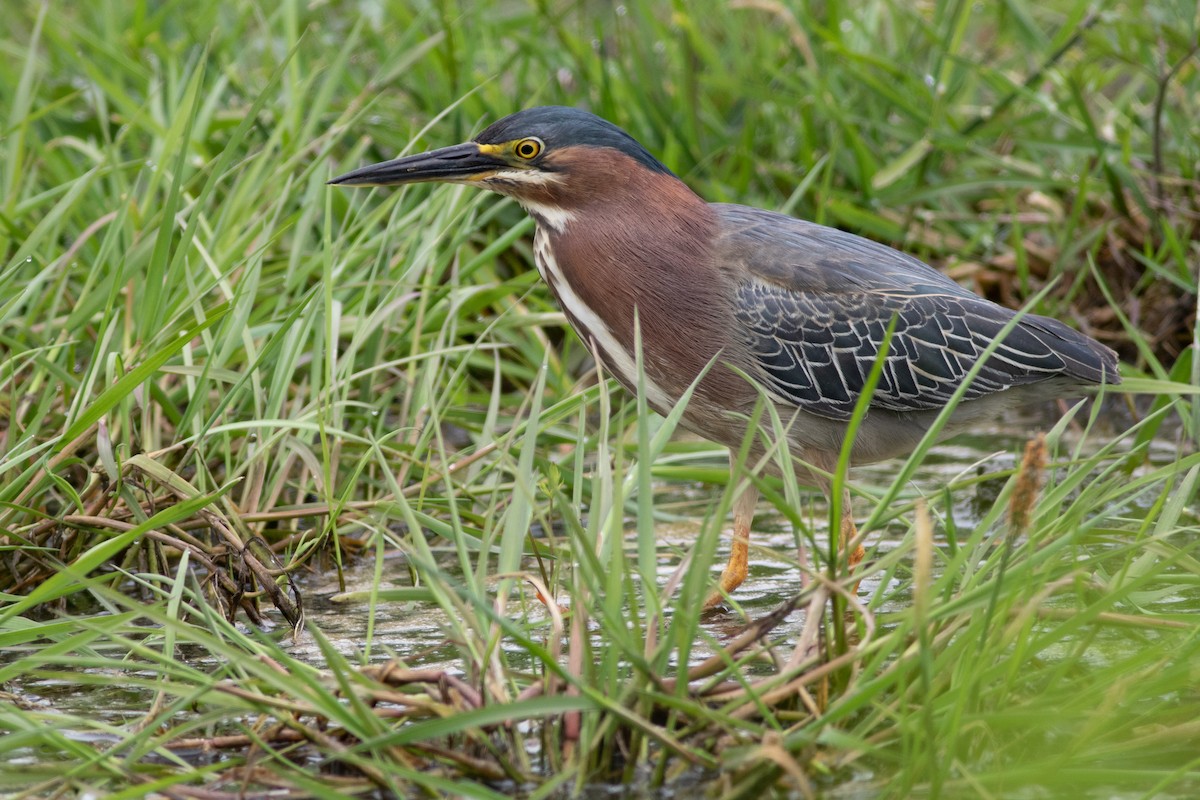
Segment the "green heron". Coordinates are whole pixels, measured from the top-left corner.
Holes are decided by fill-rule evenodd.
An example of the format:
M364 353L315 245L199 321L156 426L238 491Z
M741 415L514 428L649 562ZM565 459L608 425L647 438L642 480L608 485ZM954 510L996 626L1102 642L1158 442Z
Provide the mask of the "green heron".
M875 462L912 452L977 361L986 357L943 431L944 436L994 418L1002 408L1073 393L1091 385L1118 382L1116 353L1056 320L1030 314L1021 317L989 355L985 353L1016 313L971 293L926 264L892 248L842 231L754 207L707 203L626 132L589 112L567 107L537 107L515 113L491 125L470 142L360 168L330 181L345 186L388 186L430 181L473 185L512 197L536 220L535 264L582 341L627 390L636 391L635 326L640 326L645 396L651 408L666 415L709 364L682 416L682 426L737 452L761 392L775 404L787 426L789 447L827 496L852 413L894 320L894 328L876 386L851 448L851 464ZM720 590L731 593L747 576L748 540L758 492L750 483L735 500L732 553L720 579ZM848 493L842 502L841 543L857 541ZM852 567L862 556L861 543L848 558ZM714 591L709 606L723 597Z

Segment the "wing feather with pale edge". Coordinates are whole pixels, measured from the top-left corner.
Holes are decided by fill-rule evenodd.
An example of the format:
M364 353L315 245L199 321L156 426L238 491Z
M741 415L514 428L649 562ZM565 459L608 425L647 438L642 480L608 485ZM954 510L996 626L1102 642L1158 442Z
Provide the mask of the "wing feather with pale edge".
M871 406L899 412L936 410L944 405L1015 312L975 296L929 266L898 251L851 234L750 207L716 205L724 229L719 256L735 276L735 315L763 382L773 394L812 413L836 420L848 419L876 359L893 316L897 323ZM1055 320L1027 314L989 357L965 393L965 400L1054 378L1069 378L1081 385L1117 381L1115 353Z

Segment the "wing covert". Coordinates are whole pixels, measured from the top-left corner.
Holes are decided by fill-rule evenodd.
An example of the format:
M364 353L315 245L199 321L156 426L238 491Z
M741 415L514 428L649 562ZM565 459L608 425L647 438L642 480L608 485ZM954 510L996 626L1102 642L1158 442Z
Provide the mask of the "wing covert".
M877 357L892 317L896 318L895 330L871 406L899 412L927 411L942 408L1016 313L975 295L925 263L892 248L852 234L772 212L736 205L714 204L722 230L714 254L731 287L736 320L759 379L782 400L831 419L848 420ZM1061 377L1081 385L1120 382L1115 352L1054 319L1027 314L1014 326L986 360L964 395L969 400L1011 388Z

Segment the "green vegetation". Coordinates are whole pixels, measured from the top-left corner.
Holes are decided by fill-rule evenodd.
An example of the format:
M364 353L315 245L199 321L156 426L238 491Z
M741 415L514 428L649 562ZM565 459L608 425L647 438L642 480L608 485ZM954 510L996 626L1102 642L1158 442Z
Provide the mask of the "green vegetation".
M0 692L0 791L21 796L250 796L276 786L296 796L567 796L590 784L690 784L709 796L1190 797L1200 793L1200 548L1197 275L1200 208L1200 23L1194 3L1003 2L709 3L198 2L9 0L0 37ZM923 481L920 457L897 467L895 481L858 482L857 510L874 547L861 593L828 569L825 509L791 478L761 482L808 557L792 567L797 596L775 614L754 607L747 632L698 618L730 504L721 452L683 437L596 374L531 267L531 224L513 203L457 186L378 192L329 190L326 179L368 161L463 140L488 120L543 102L583 105L625 127L707 198L773 207L905 247L1004 303L1028 300L1120 348L1128 378L1120 393L1074 409L1012 471L986 465L999 497L967 521L954 508L985 482L971 470L945 485ZM365 641L334 641L302 617L306 578L374 559L373 585L341 599L370 620ZM656 542L653 486L703 485L689 564L662 579L685 555ZM398 606L438 618L447 644L394 661L374 637L376 614ZM322 651L323 664L297 660L287 620ZM58 703L49 686L91 693L86 703Z

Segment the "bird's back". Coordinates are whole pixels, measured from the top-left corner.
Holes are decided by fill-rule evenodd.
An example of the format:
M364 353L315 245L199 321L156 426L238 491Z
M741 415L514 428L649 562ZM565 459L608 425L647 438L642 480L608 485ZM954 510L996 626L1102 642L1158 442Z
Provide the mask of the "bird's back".
M848 419L887 336L886 330L894 318L895 328L871 407L900 413L934 411L943 407L979 360L984 361L965 393L966 402L1014 389L1034 400L1040 387L1055 395L1065 387L1119 383L1116 355L1109 348L1053 319L1028 313L1010 325L1017 313L976 296L933 268L908 255L862 237L773 212L737 205L714 204L720 231L713 253L733 289L737 319L752 362L742 365L782 401L831 420ZM998 338L1001 342L985 357L985 351Z

